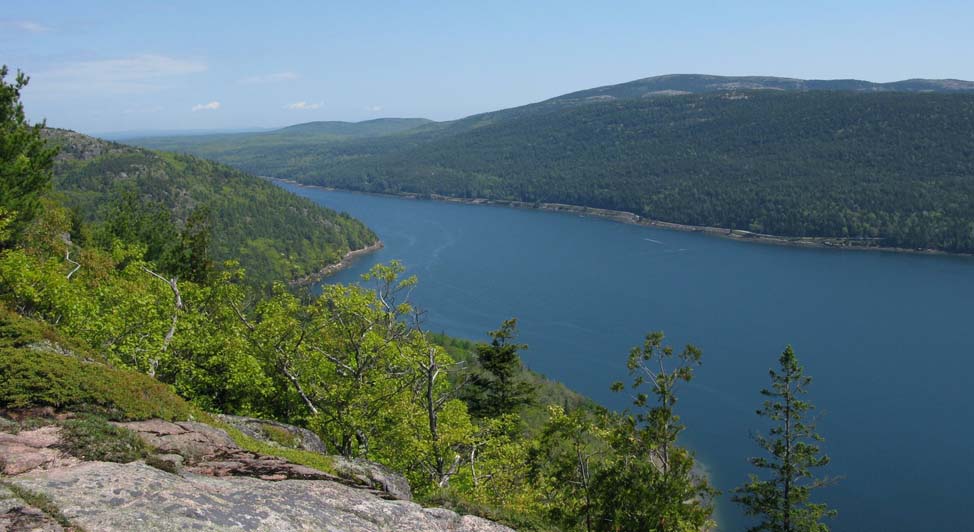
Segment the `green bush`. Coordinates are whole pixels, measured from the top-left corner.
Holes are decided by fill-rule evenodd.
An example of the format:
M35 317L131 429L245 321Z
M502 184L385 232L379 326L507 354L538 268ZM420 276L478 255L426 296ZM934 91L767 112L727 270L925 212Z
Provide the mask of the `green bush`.
M165 385L146 375L132 371L117 369L96 361L101 359L79 344L66 341L45 325L19 316L5 309L0 309L0 408L13 409L50 406L56 409L98 413L110 419L135 420L158 418L169 420L184 420L199 416L199 411L174 393Z
M102 417L91 415L83 415L76 418L64 421L62 425L62 440L59 447L67 453L83 460L127 463L143 458L148 454L146 446L138 436L130 430L113 425Z

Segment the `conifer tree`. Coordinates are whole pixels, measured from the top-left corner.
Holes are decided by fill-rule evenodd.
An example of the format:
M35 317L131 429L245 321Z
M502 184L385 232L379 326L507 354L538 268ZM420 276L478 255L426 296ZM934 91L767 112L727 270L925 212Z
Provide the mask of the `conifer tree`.
M812 380L803 370L790 344L779 358L779 371L770 370L772 387L761 391L766 399L757 414L767 418L774 424L767 436L757 433L753 439L768 455L750 458L750 464L771 474L765 479L752 474L748 482L735 490L734 501L742 505L746 514L761 519L758 524L750 528L748 532L826 532L830 529L822 521L837 514L824 504L809 502L813 490L831 484L834 479L814 477L812 470L828 465L830 458L822 453L819 444L824 440L815 430L815 424L807 418L814 405L802 398Z
M28 125L20 98L20 92L28 83L28 77L19 71L12 84L6 82L7 66L0 66L0 220L8 231L8 237L0 241L0 247L7 247L10 239L16 240L34 217L40 206L40 196L48 187L52 174L53 160L57 150L48 146L41 134L44 124Z
M529 384L520 380L522 367L518 352L527 346L515 343L517 332L517 320L512 318L503 322L500 329L490 332L491 344L481 344L477 346L477 357L483 372L475 376L471 384L472 391L467 399L471 412L480 417L495 417L514 412L519 406L533 402L534 393Z

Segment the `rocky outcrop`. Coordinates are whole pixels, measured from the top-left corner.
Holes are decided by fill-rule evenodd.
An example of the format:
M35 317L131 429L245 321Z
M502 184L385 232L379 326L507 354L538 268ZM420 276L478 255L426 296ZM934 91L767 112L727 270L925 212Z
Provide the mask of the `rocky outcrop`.
M18 497L7 487L0 485L0 532L17 532L21 531L42 532L61 532L65 529L55 520L39 509L28 504Z
M63 453L55 447L59 440L60 429L55 426L47 426L38 429L20 432L15 434L0 432L0 471L5 475L16 475L36 469L61 466L77 462L77 460Z
M383 498L412 500L411 489L406 479L381 465L363 460L352 460L337 456L328 456L333 468L329 473L289 462L280 458L247 451L238 447L225 431L201 423L191 422L172 423L160 420L116 424L133 431L160 455L168 457L155 456L149 461L165 470L174 470L212 476L247 476L270 480L300 479L307 480L329 480L368 490ZM313 433L305 434L303 429L274 421L273 426L301 436L311 448L324 447ZM272 423L251 418L238 418L252 421L238 423L244 426ZM182 460L172 459L173 455L180 456ZM265 435L258 439L268 440ZM251 428L250 433L259 432Z
M270 482L244 477L211 477L189 474L180 477L137 462L125 465L101 462L84 462L70 467L30 473L10 480L19 486L47 496L57 505L68 520L88 530L131 530L154 531L192 530L213 531L303 531L502 532L510 529L477 517L459 515L444 509L426 509L415 503L380 499L366 492L329 481L289 480Z
M240 448L225 431L198 422L169 422L156 419L142 422L115 423L116 425L133 431L148 445L155 450L156 455L148 463L162 465L161 469L218 477L233 476L244 476L277 481L289 479L342 481L342 477L308 467L292 463L282 458L251 452ZM364 483L355 487L372 488L370 484Z
M394 494L409 496L408 483L401 477L370 462L334 458L335 475L239 448L224 431L201 423L149 421L116 424L134 431L155 451L147 460L124 464L82 461L65 455L56 448L60 443L60 429L54 425L15 434L0 433L0 452L5 470L4 482L49 500L59 512L57 520L29 505L0 483L0 532L73 530L58 523L68 523L88 531L111 530L172 531L176 530L227 531L344 531L503 532L511 529L477 517L460 515L442 508L425 508L411 501L394 498Z
M412 500L411 488L406 478L379 464L359 459L348 459L341 456L330 456L335 473L346 481L350 481L354 484L363 485L387 494L393 498L403 500Z
M252 438L269 443L282 444L273 432L278 430L278 434L283 434L290 438L290 444L284 446L323 454L327 454L327 448L318 436L308 429L274 421L241 416L218 415L221 420L231 425Z

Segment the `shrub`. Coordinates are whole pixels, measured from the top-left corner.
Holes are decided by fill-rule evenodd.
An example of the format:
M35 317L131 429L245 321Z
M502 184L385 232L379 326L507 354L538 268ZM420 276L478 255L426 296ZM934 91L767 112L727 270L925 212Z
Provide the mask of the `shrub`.
M0 408L13 409L49 406L57 409L98 413L110 419L140 420L152 418L171 420L183 420L200 416L197 409L171 391L169 387L146 375L128 370L117 369L97 361L103 360L79 344L66 341L48 326L19 316L4 309L0 309Z
M143 458L147 455L147 448L140 438L133 432L127 429L115 426L102 417L91 415L83 415L76 418L64 421L62 425L62 440L59 447L67 453L83 460L126 463Z

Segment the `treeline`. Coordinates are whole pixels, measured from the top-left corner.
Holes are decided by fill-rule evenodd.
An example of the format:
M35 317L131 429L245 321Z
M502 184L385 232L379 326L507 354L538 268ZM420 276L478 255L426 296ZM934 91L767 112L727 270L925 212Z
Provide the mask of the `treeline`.
M746 91L595 102L570 107L534 105L421 128L414 133L370 139L235 152L203 154L264 175L294 178L306 183L377 192L431 194L538 202L555 202L627 211L649 218L677 223L732 228L786 236L860 239L878 245L974 253L974 94Z
M216 263L233 258L245 268L251 281L262 283L305 276L339 261L347 251L366 247L378 239L364 224L343 213L337 213L284 191L265 181L223 165L191 156L146 150L103 141L68 131L49 129L44 134L60 150L52 184L57 198L85 222L91 223L95 232L102 231L101 241L116 235L126 241L138 241L148 246L148 259L179 263L188 252L182 242L192 232L198 238L207 238L206 250Z
M304 426L318 434L333 452L380 462L406 475L419 499L500 520L524 530L552 530L689 532L712 528L713 499L718 493L697 470L693 454L677 442L684 428L677 413L678 400L702 363L702 351L690 345L674 351L659 333L651 333L624 359L630 378L612 388L633 398L628 411L612 413L523 370L515 320L504 321L485 343L472 344L428 333L408 296L416 281L397 263L375 266L358 285L327 285L318 296L293 292L280 282L268 293L250 286L238 262L199 260L200 234L183 229L191 275L177 276L187 265L150 252L165 224L138 224L135 230L94 230L84 214L58 203L47 190L55 153L25 121L19 99L22 77L13 84L0 83L0 128L9 140L0 155L0 332L15 343L0 342L1 390L16 391L16 396L0 395L0 408L39 406L85 408L80 399L94 394L77 383L47 378L58 366L75 368L57 375L90 375L94 361L59 363L57 338L88 346L114 368L137 371L163 383L203 410L265 417ZM735 497L765 530L822 531L831 510L810 500L812 490L824 484L812 471L828 463L807 414L811 406L804 398L809 382L790 347L782 355L761 411L773 428L757 441L765 454L752 460L760 472L735 492ZM20 340L6 317L12 312L55 329L58 336ZM127 216L158 211L158 203L137 194L124 197L133 207L116 207ZM97 414L124 420L131 413L101 408ZM45 354L24 357L24 348Z

